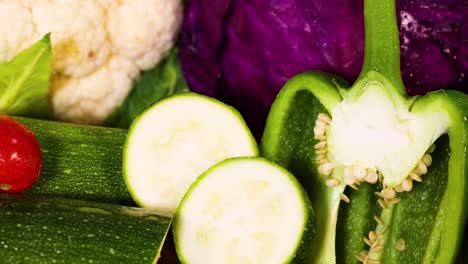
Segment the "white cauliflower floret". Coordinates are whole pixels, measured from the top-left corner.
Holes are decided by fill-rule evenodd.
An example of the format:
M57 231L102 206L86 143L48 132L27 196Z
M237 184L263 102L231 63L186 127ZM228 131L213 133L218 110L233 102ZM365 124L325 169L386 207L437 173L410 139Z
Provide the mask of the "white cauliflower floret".
M12 0L0 0L0 26L0 50L0 62L10 61L14 56L29 46L33 42L35 33L35 27L31 15L28 10L21 5L18 1Z
M33 16L33 20L37 27L37 31L39 35L43 35L48 32L52 32L51 37L53 52L53 69L54 73L62 74L74 77L80 77L98 70L107 60L110 53L110 44L108 40L105 27L106 19L104 10L99 4L94 1L62 1L50 1L47 3L33 4L31 11Z
M125 99L140 71L149 69L158 64L173 45L182 17L182 0L81 0L77 1L67 0L0 0L0 23L9 27L0 27L0 63L7 61L47 33L51 33L53 57L53 73L50 93L52 105L57 119L76 123L99 124Z
M70 119L80 123L93 124L97 125L113 111L116 106L115 102L121 102L127 96L133 80L138 76L139 70L134 64L127 60L119 57L113 57L97 71L82 78L68 78L60 77L54 81L54 95L52 98L52 104L56 114L59 119ZM112 87L112 89L99 89L99 87Z
M108 10L112 9L122 4L123 1L126 1L124 0L97 0L95 1L102 5L101 6Z
M174 4L167 0L133 0L131 1L126 1L114 9L110 10L109 14L108 27L112 44L113 51L135 62L140 69L146 70L154 66L161 58L165 54L160 51L167 50L172 46L173 35L166 33L177 31L181 16L173 15L181 13L182 5Z

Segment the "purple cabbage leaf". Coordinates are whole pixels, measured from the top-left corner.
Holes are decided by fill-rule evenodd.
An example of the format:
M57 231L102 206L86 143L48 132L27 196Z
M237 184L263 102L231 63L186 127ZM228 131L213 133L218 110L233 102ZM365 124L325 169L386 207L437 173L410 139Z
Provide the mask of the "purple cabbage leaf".
M182 28L180 43L180 55L182 71L192 91L215 97L237 108L244 117L257 138L261 135L270 106L278 92L288 79L300 72L318 70L338 74L351 83L356 79L362 66L364 42L363 1L346 0L187 0L184 21ZM468 93L468 0L397 0L397 13L400 31L401 57L401 67L404 83L410 95L422 94L439 89L456 89Z

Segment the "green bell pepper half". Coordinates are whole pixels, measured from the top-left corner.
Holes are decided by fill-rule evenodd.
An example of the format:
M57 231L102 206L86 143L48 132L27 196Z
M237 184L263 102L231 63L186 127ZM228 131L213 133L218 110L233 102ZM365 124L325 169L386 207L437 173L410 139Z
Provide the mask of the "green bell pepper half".
M467 155L468 135L468 95L450 90L442 90L415 97L408 97L400 73L400 49L396 19L395 0L364 0L365 35L365 56L362 71L357 81L351 87L338 76L321 72L307 72L296 75L286 83L277 96L271 108L261 142L261 154L292 172L302 184L310 197L315 213L318 231L310 247L313 256L306 263L356 263L360 262L371 263L454 263L460 246L467 217L468 199ZM434 112L447 116L448 128L435 142L437 149L432 153L432 164L421 182L415 182L411 191L398 193L399 202L381 208L375 193L386 187L381 181L377 184L361 184L358 191L341 184L333 188L326 186L326 177L319 175L314 146L317 142L314 138L314 125L319 113L332 114L335 108L347 98L355 98L366 92L369 85L374 83L387 94L391 101L413 112L431 117ZM364 240L371 230L379 236L379 244L370 251ZM343 203L342 193L349 198L349 203ZM337 170L334 174L344 174ZM390 178L388 186L393 184Z

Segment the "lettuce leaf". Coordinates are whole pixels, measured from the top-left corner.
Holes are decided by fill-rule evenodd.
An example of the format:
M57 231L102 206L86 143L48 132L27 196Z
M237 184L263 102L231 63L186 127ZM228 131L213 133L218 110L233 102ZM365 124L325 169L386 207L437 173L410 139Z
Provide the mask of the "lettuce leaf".
M189 90L180 68L177 48L173 48L165 59L159 63L156 67L143 73L137 81L129 94L124 101L107 119L104 123L105 126L124 128L128 128L136 117L144 110L151 105L160 100L167 97L180 92L185 92Z
M10 115L43 118L50 118L52 115L52 109L48 97L48 93L50 84L52 57L50 35L48 34L33 45L16 56L9 62L0 65L0 113Z

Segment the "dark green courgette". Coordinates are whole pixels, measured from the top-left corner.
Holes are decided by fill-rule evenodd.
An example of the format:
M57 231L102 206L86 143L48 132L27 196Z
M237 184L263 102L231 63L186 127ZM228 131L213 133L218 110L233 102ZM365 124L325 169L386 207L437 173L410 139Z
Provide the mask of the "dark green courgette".
M155 263L160 253L165 238L168 232L171 222L170 218L158 215L153 211L143 209L76 200L17 196L2 194L0 198L0 262L12 264L19 263L97 263L101 264L110 263L123 263L127 264L136 263Z
M100 127L79 125L34 119L14 117L31 129L37 138L43 153L43 163L40 177L33 187L26 191L25 194L43 195L124 205L135 205L125 185L122 174L122 151L128 130Z

